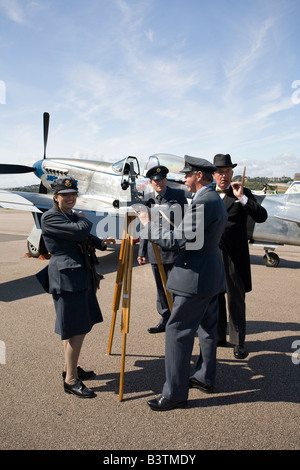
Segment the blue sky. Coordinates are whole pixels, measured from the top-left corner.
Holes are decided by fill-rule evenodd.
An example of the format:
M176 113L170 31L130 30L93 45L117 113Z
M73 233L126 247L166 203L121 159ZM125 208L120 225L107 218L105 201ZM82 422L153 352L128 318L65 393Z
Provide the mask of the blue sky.
M16 0L0 0L0 162L31 165L43 156L42 116L44 111L51 113L47 157L72 157L116 161L127 155L135 155L143 162L150 154L162 152L183 156L187 154L212 160L215 153L230 153L234 162L238 163L235 173L242 173L244 165L248 176L292 176L300 170L300 35L299 30L300 0ZM0 175L0 187L36 183L37 179L31 174L14 177Z

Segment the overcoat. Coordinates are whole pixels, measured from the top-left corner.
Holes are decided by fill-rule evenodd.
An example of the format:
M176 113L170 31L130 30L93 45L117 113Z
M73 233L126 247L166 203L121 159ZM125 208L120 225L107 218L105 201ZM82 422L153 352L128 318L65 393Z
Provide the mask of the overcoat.
M231 185L223 200L226 209L228 214L228 221L221 239L221 248L226 250L244 283L246 293L252 290L249 248L247 230L247 220L249 216L255 221L253 222L262 223L268 218L267 211L259 204L250 190L244 187L244 193L248 198L246 205L242 205L234 195L233 192Z

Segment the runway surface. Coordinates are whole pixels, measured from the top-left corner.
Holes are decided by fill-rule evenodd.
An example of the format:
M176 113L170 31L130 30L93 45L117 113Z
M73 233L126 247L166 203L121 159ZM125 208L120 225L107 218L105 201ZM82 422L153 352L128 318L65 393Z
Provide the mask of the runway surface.
M62 384L63 350L61 340L54 332L55 314L51 295L42 292L35 276L49 261L23 257L27 250L26 239L34 224L31 213L0 209L0 450L105 450L109 451L146 450L187 452L201 450L299 450L300 386L300 301L300 247L283 246L276 250L281 259L278 268L267 268L262 264L263 249L251 247L253 291L247 295L247 344L250 355L244 360L234 360L232 347L217 349L217 375L214 394L206 395L195 389L190 390L188 407L161 413L153 412L147 405L148 399L160 394L164 380L164 334L150 335L146 329L156 324L160 318L156 312L155 287L150 265L133 267L130 327L127 339L123 401L119 402L119 388L122 336L120 332L120 310L118 313L111 355L106 355L112 316L112 305L120 245L105 252L97 252L100 263L99 270L104 276L98 296L104 319L103 323L95 326L85 340L80 362L81 367L96 370L96 378L84 382L98 394L93 400L83 400L64 393ZM195 339L191 368L197 357L199 346Z

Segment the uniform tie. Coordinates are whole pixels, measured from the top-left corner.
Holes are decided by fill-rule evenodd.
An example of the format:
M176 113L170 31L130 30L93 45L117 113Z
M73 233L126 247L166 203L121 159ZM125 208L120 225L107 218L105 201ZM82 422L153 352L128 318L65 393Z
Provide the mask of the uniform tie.
M162 200L162 197L159 193L156 197L157 200L159 204L160 204Z

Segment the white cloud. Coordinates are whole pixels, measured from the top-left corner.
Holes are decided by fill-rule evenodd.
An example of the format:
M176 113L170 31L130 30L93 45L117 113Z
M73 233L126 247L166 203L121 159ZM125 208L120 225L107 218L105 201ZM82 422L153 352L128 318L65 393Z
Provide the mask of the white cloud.
M154 40L154 31L150 29L149 29L146 31L145 32L146 37L150 40L149 41L153 42Z
M2 9L9 19L17 23L23 24L25 21L24 9L17 0L0 0L0 8Z

